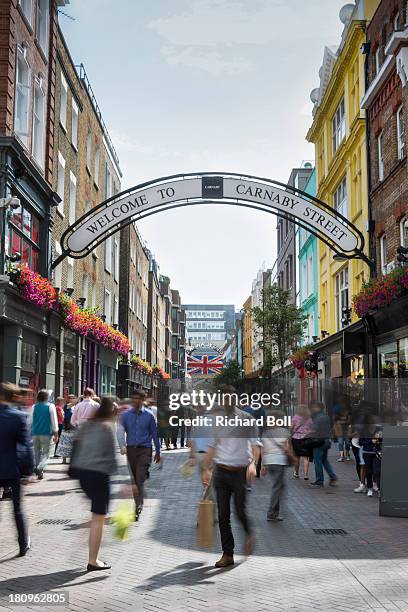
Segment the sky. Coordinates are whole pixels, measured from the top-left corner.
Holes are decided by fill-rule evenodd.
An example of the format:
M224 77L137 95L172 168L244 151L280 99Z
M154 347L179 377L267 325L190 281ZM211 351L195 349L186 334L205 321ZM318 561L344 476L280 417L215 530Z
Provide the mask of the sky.
M286 182L293 167L314 158L314 147L304 139L312 119L311 90L319 85L318 72L322 62L324 45L339 45L342 27L338 16L343 0L144 0L71 0L58 18L75 64L84 64L121 164L123 190L146 180L183 172L239 172ZM138 223L139 232L158 261L161 273L170 277L172 286L180 290L183 303L234 304L239 310L251 291L252 282L261 267L272 267L276 256L276 216L242 207L203 205L161 212Z

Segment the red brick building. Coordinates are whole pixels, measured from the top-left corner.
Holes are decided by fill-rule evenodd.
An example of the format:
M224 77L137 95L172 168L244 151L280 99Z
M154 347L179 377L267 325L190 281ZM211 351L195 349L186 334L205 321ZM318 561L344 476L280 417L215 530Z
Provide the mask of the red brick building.
M366 93L362 101L362 107L366 109L368 118L369 186L369 202L372 220L372 255L376 262L376 271L379 276L389 274L398 264L397 249L400 245L408 247L408 168L407 159L408 93L408 5L406 0L382 0L367 29L366 61L367 83ZM407 376L408 352L408 299L404 297L366 317L373 350L372 374L379 377L380 402L383 407L406 392L406 385L401 384L397 394L395 383Z

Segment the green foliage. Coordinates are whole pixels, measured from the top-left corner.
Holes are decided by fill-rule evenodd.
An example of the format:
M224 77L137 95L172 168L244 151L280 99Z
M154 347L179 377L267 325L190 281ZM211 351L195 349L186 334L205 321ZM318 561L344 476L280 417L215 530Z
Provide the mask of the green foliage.
M215 375L213 381L215 386L222 384L235 385L239 378L241 378L241 370L240 366L238 362L234 360L229 360L224 366L220 372Z
M283 374L285 362L289 355L290 351L302 335L306 322L307 317L302 310L289 302L289 292L275 284L263 288L262 293L262 306L252 308L251 313L254 322L263 336L258 345L264 350L264 370L270 374L271 368L276 365L280 365L281 373Z

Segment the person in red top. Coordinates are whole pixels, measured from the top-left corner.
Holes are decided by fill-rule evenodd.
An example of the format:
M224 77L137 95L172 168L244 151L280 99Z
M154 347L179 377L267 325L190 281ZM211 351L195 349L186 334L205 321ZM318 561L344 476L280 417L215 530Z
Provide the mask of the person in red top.
M54 457L55 459L59 456L55 453L57 452L57 448L63 427L64 421L64 407L65 401L64 397L57 397L55 403L57 417L58 429L58 440L55 446Z

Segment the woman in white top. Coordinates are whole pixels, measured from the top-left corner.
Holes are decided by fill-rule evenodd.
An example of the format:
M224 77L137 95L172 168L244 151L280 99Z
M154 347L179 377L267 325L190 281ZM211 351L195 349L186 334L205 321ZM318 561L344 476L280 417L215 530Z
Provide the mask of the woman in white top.
M285 488L285 467L289 465L289 459L292 455L291 447L289 442L290 434L286 428L274 426L264 429L261 440L262 444L261 454L262 456L262 475L269 473L272 483L272 488L270 502L267 517L267 521L282 521L283 519L279 514L281 498ZM274 410L271 414L276 419L283 418L284 414Z

